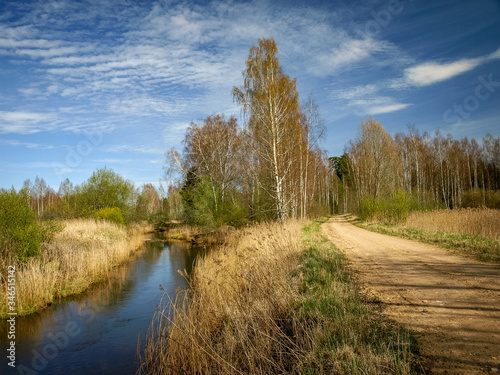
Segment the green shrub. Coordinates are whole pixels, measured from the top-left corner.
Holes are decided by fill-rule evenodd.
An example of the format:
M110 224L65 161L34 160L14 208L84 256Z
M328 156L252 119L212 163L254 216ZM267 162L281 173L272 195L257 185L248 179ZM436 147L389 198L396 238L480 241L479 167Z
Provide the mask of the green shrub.
M377 202L376 200L371 198L365 197L362 201L360 206L359 215L362 220L368 220L372 219L377 211Z
M366 197L361 202L359 215L362 220L372 220L394 224L400 223L405 221L410 211L412 205L410 199L404 191L399 188L397 192L393 193L390 199L375 199Z
M120 209L121 208L115 207L111 208L104 208L99 210L94 213L94 217L97 219L109 221L122 225L124 224L124 220Z
M390 210L387 215L389 221L393 224L404 222L406 219L410 210L410 201L404 191L398 188L398 191L391 196Z
M40 254L40 246L43 240L43 232L38 223L34 212L29 205L29 195L26 190L22 190L18 193L13 189L9 191L3 190L0 191L0 236L2 244L8 242L20 261L25 261L30 257Z

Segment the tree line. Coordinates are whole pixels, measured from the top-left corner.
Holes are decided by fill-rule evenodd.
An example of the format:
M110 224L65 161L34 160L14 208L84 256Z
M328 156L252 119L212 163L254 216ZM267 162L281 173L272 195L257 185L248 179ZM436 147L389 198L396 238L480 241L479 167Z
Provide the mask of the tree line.
M449 135L445 136L437 130L433 137L427 133L421 134L414 125L409 125L407 133L397 133L394 138L374 118L368 118L362 125L357 138L347 144L344 155L330 158L336 175L334 191L337 212L355 211L363 217L372 217L378 212L387 211L385 216L395 215L394 219L403 218L408 211L416 209L428 209L474 207L500 208L500 137L485 136L480 144L474 139L454 139Z
M170 216L198 225L242 224L246 222L278 219L282 221L288 217L304 218L337 213L354 212L365 218L379 215L382 220L401 221L410 210L485 206L500 209L500 140L488 134L481 143L467 138L456 140L437 131L435 135L422 134L411 124L407 133L399 133L393 138L378 121L370 117L361 126L358 136L347 144L343 156L329 157L317 145L325 129L312 96L300 106L295 80L284 74L277 57L277 45L273 39L260 39L257 46L251 48L243 75L243 86L233 88L234 101L241 106L245 121L244 127L240 128L235 118L226 119L224 115L211 115L198 124L191 122L184 139L184 150L180 153L173 149L168 152L166 166L168 178L175 171L182 178L169 189L169 196L175 203L176 211Z
M457 140L437 132L432 136L418 131L414 125L410 125L407 132L391 136L378 121L370 117L362 123L357 137L346 145L344 155L329 157L318 143L324 132L324 125L312 95L300 105L295 80L284 73L277 57L277 45L273 39L260 39L257 45L251 48L243 74L243 85L233 88L233 98L242 108L244 126L239 126L236 118L215 114L187 128L181 153L173 149L166 153L165 180L173 181L167 188L146 184L139 188L110 169L98 169L83 184L75 185L66 178L56 191L37 176L34 181L26 180L20 191L0 189L0 241L9 241L13 238L26 249L36 249L25 244L32 238L40 242L44 238L37 230L37 222L81 217L108 220L124 225L132 221L148 220L160 227L173 220L206 227L214 227L226 224L240 226L253 222L324 216L339 213L356 213L362 217L393 221L402 221L411 210L486 206L500 209L500 138L486 135L481 142L466 138Z
M38 220L42 221L47 220L66 219L83 217L104 218L122 224L126 224L132 221L148 220L152 221L161 219L162 204L160 196L165 194L163 186L157 189L151 184L145 184L138 188L130 181L125 179L111 169L103 168L95 171L86 181L79 185L74 185L68 178L61 182L57 191L47 185L43 178L36 177L33 182L29 179L25 180L19 192L25 197L27 203L35 213Z
M22 188L17 191L14 187L8 190L0 188L0 255L16 254L19 260L25 260L39 253L41 243L50 239L60 226L57 222L62 220L76 218L88 218L111 221L121 225L146 220L160 226L167 222L167 200L162 185L157 189L151 184L145 184L140 188L136 188L132 182L125 179L111 169L103 168L95 171L86 181L79 185L75 185L67 179L61 182L58 191L47 185L44 179L37 176L33 182L29 179L25 181Z

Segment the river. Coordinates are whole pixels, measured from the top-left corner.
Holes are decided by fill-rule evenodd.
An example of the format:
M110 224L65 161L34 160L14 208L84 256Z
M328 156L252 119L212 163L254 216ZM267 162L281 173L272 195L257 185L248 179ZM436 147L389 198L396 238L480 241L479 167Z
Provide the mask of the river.
M40 312L27 317L18 317L16 321L16 369L7 366L6 350L2 350L0 361L0 374L86 374L135 374L137 367L137 346L144 347L144 337L151 323L154 312L164 293L174 295L178 288L185 289L187 284L184 278L177 271L186 269L190 273L195 258L203 249L184 242L159 242L147 241L143 249L135 254L129 262L117 267L109 281L99 284L84 294L67 298ZM1 348L7 348L7 323L2 320L0 330ZM155 234L153 239L160 239L163 234ZM165 291L159 290L161 284Z

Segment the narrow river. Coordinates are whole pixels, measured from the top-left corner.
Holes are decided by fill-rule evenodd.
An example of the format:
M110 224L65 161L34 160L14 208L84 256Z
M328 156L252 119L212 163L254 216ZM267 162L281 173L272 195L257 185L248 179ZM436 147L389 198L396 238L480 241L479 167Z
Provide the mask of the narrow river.
M1 374L112 374L135 374L137 367L137 346L144 347L144 337L150 325L154 312L164 293L160 288L160 283L169 295L174 295L177 288L185 289L187 285L184 279L177 271L186 269L190 273L195 258L203 248L191 247L190 243L178 242L153 242L147 241L143 250L139 252L127 263L117 268L108 282L100 284L82 295L69 298L29 317L17 318L16 325L16 368L12 369L6 364L7 360L5 353L1 353L0 368ZM0 340L4 349L7 336L7 323L1 320ZM162 234L154 234L156 239L161 238Z

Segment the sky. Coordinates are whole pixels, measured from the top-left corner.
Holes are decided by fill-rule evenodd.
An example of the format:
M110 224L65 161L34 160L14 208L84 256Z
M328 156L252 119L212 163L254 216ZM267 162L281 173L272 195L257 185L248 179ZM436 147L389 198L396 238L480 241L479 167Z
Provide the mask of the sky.
M191 1L73 0L12 1L0 0L0 188L21 188L24 180L41 177L56 190L66 177L76 184L82 183L98 168L110 168L138 186L148 182L157 185L163 176L164 153L173 147L182 152L185 131L190 122L199 122L211 114L235 115L243 123L240 108L232 101L232 88L243 84L242 72L250 49L261 38L274 38L278 46L278 57L285 73L296 79L301 102L313 95L326 128L326 135L320 145L330 156L341 155L347 142L356 137L360 124L371 115L391 134L407 131L410 123L422 132L434 133L437 129L456 138L466 137L481 139L488 133L500 136L500 0L463 1L459 0L322 1L252 0Z

